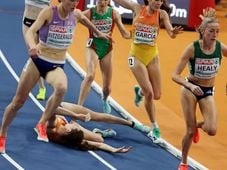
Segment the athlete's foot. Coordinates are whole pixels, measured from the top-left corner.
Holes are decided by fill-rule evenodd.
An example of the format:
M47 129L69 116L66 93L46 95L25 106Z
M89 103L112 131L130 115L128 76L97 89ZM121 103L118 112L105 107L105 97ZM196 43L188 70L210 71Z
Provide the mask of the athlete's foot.
M196 143L198 143L200 139L199 129L197 128L196 127L195 132L193 138L193 142Z
M46 125L43 123L38 123L34 129L38 136L37 135L37 140L44 141L45 142L49 142L48 137L46 131Z
M134 122L134 124L133 128L146 134L148 134L151 130L151 128L142 124L137 124L139 123Z
M103 112L105 113L109 113L107 114L111 113L111 107L108 100L104 100L106 101L103 101Z
M134 86L135 97L134 102L137 107L139 107L141 102L143 98L144 97L139 94L140 87L136 85L137 86Z
M100 130L102 129L95 128L95 130L94 128L92 132L101 134L102 136L102 137L106 138L107 137L112 137L116 136L117 133L115 133L117 132L112 129Z
M1 154L5 153L5 149L6 137L0 136L0 154Z
M36 96L37 99L40 100L45 100L46 94L46 88L39 88L39 91L37 95Z
M186 164L181 163L178 168L178 170L188 170L188 165Z
M152 131L149 132L147 136L152 139L153 143L159 143L161 138L159 137L161 137L160 130L159 128L153 128Z

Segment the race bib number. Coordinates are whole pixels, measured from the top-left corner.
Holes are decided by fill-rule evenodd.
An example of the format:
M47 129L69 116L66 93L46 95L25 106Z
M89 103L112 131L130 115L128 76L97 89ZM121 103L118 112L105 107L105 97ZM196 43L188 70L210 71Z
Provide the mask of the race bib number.
M129 67L134 67L135 63L134 57L129 57L128 60Z
M86 47L91 47L93 40L94 39L90 38L87 40L87 44Z

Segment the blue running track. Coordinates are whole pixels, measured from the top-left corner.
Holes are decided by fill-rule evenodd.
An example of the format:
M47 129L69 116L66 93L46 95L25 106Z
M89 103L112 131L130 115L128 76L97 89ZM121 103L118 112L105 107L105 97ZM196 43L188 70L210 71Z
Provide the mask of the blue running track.
M176 170L180 160L169 153L157 145L152 143L150 139L141 133L131 128L120 125L115 125L104 123L89 122L85 123L81 122L82 125L90 129L95 127L102 128L114 128L117 132L117 136L111 139L106 139L106 143L116 146L133 146L132 150L124 154L112 154L101 151L83 151L73 150L56 144L40 142L36 140L36 135L33 130L42 112L45 102L38 102L29 98L24 106L18 113L18 115L14 120L9 129L8 134L6 147L7 153L0 155L0 170L20 169L37 170L73 170L77 169L82 170L104 170L108 169L131 170ZM1 0L0 5L0 19L1 23L0 30L0 121L1 121L4 110L11 100L15 93L17 85L17 81L15 77L19 75L28 57L26 47L23 39L21 27L22 15L24 4L24 0ZM80 84L82 79L76 71L67 63L65 68L69 81L69 85L68 92L65 97L65 101L74 102L77 100ZM97 111L102 111L101 97L96 92L92 91L85 105L90 108ZM17 75L14 77L8 69L3 61L4 57ZM49 96L52 89L48 87L47 91ZM111 113L120 116L114 109ZM37 86L31 93L36 94Z

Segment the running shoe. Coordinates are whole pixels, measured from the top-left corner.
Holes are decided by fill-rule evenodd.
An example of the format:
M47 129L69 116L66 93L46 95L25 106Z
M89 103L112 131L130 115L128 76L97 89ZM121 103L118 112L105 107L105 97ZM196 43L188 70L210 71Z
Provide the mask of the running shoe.
M109 113L107 114L111 113L111 107L109 103L109 101L105 100L107 101L103 101L103 112L105 113Z
M161 138L159 137L161 136L160 133L160 129L158 128L153 128L152 131L150 131L147 135L148 137L152 139L153 143L159 143Z
M46 88L39 88L39 91L37 95L36 94L36 99L41 100L45 100L46 94Z
M134 124L133 128L144 133L148 134L151 130L151 128L145 125L136 123L135 121Z
M178 168L178 170L188 170L188 165L186 164L181 163Z
M106 138L107 137L113 137L117 135L116 131L115 131L112 129L101 130L101 129L96 128L91 131L95 133L99 133L103 136L102 137Z
M135 87L134 85L135 98L134 102L137 107L139 107L141 102L143 98L144 97L139 94L140 87L137 85Z
M44 141L45 142L49 142L48 137L46 131L46 125L43 123L38 123L34 129L38 136L37 135L37 140Z
M1 154L5 153L5 149L6 137L0 136L0 154Z
M195 133L193 137L193 141L194 143L198 143L200 139L199 129L197 127L195 130Z

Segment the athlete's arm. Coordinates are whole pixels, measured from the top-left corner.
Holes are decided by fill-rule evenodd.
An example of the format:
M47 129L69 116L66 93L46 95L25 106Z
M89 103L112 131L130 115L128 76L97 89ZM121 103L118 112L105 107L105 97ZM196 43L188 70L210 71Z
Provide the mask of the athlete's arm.
M88 18L89 19L91 14L91 10L89 9L82 11L82 14Z
M174 28L170 22L170 20L169 16L165 10L160 9L160 18L163 23L168 34L171 38L176 38L176 35L183 32L183 28L180 26L175 26Z
M127 9L129 9L133 11L133 13L137 13L137 11L141 8L140 4L134 2L130 0L113 0L114 2Z
M181 56L179 61L172 75L172 80L178 84L183 86L189 89L191 89L191 85L193 85L187 81L185 81L185 80L181 75L181 74L186 66L188 62L193 56L194 52L194 47L192 42L185 50Z
M114 10L113 9L114 21L116 24L123 38L128 39L132 38L131 37L131 36L130 32L126 30L125 26L123 25L121 17L118 11Z
M69 116L74 119L85 121L88 122L86 121L90 121L91 117L90 113L82 114L79 113L79 114L72 111L68 109L62 107L58 107L56 110L56 114L59 115L65 116Z
M80 10L76 9L74 11L76 17L79 22L85 26L90 30L92 31L100 38L106 39L107 40L112 38L110 36L99 31L90 21Z
M28 44L29 50L31 56L36 55L39 53L38 48L37 50L36 38L35 39L37 31L46 23L47 23L51 20L53 13L52 8L50 7L46 7L41 11L36 20L28 30L25 36L27 44Z
M114 147L104 143L91 141L87 141L88 145L93 146L93 147L98 149L101 150L114 153L124 153L128 152L131 148L132 147L125 147L125 146L117 148Z
M226 45L222 43L221 42L222 55L225 57L227 57L227 45Z

